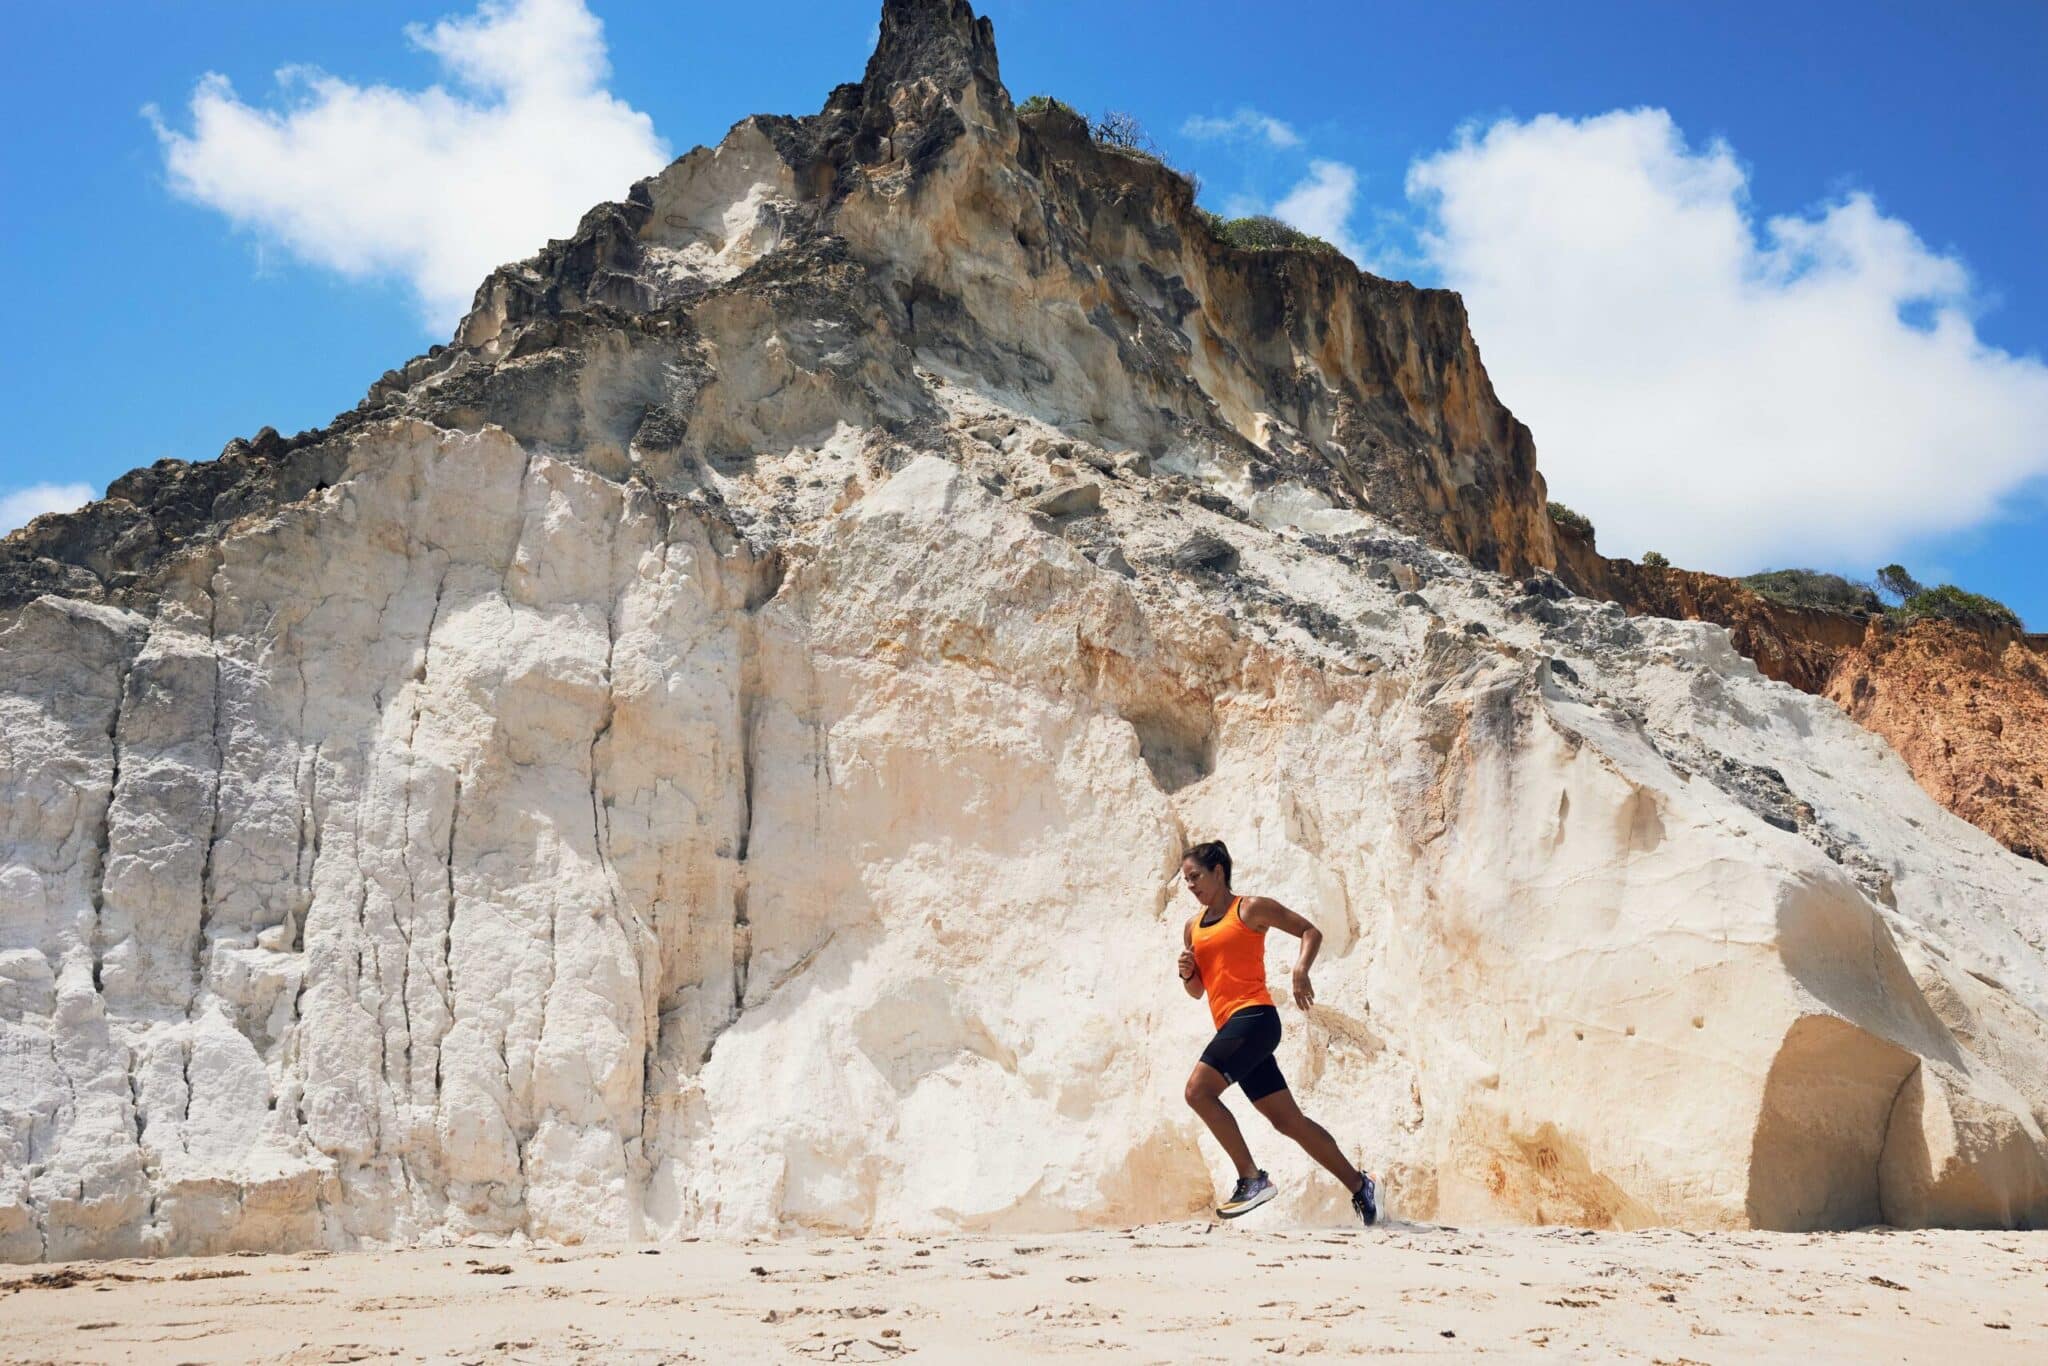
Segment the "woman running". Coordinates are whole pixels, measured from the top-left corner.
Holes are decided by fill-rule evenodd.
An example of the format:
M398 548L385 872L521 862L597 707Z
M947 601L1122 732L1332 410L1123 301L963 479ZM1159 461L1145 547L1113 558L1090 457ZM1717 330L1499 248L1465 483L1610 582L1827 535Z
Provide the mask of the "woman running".
M1240 1217L1277 1194L1266 1172L1255 1166L1238 1125L1220 1097L1235 1082L1258 1111L1341 1181L1352 1194L1352 1206L1367 1227L1377 1220L1376 1182L1349 1162L1330 1133L1299 1110L1273 1057L1281 1036L1281 1022L1265 982L1265 931L1276 927L1301 939L1301 950L1291 978L1294 1001L1305 1012L1314 1000L1308 973L1323 937L1309 921L1273 899L1231 893L1231 857L1222 841L1209 841L1186 851L1180 871L1187 887L1205 909L1184 925L1184 948L1179 957L1179 974L1190 997L1207 996L1217 1031L1188 1079L1184 1097L1230 1156L1240 1175L1232 1195L1216 1212L1224 1218Z

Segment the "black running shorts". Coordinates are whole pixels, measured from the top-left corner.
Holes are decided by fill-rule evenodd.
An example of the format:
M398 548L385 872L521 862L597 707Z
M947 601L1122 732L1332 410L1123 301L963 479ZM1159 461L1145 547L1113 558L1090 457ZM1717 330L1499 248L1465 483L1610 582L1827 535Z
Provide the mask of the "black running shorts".
M1227 1082L1238 1084L1247 1100L1256 1101L1287 1087L1273 1055L1281 1039L1281 1022L1276 1008L1267 1004L1242 1008L1228 1017L1199 1058L1223 1075Z

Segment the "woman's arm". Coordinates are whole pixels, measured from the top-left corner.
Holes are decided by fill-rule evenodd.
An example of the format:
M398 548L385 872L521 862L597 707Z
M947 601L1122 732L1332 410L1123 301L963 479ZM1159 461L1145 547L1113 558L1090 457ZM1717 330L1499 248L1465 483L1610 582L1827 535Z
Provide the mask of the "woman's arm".
M1185 990L1190 997L1199 998L1204 994L1205 988L1191 948L1191 922L1184 922L1183 930L1184 948L1180 956L1178 968Z
M1256 929L1280 929L1301 938L1300 954L1292 973L1292 986L1295 1004L1306 1011L1314 1002L1314 995L1308 972L1320 948L1323 936L1312 923L1274 899L1266 897L1247 897L1240 907L1239 916L1250 927Z

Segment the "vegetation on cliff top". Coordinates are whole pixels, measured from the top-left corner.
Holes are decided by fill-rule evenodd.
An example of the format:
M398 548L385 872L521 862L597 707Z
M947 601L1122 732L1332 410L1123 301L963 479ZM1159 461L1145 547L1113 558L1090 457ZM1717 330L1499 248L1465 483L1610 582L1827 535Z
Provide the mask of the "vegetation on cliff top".
M1018 107L1019 116L1030 118L1040 117L1050 112L1059 111L1086 122L1085 116L1081 115L1079 111L1057 98L1042 94L1034 94L1022 102Z
M1907 621L1937 619L1972 625L2022 629L2019 616L2003 603L1984 595L1970 592L1952 584L1941 584L1928 589L1900 565L1892 563L1877 572L1878 588L1901 601L1888 613L1894 620Z
M1903 623L1930 618L1981 627L2021 629L2021 619L2007 605L1948 583L1926 588L1896 563L1878 571L1875 586L1808 569L1782 569L1746 576L1741 582L1766 599L1797 608L1865 614L1883 613L1891 620ZM1880 592L1900 600L1888 609L1879 596Z
M1923 587L1902 565L1895 563L1880 568L1876 575L1876 583L1879 590L1903 601L1923 592Z
M1882 604L1870 584L1850 580L1840 575L1801 568L1788 568L1745 575L1740 581L1760 596L1779 604L1804 609L1866 614L1882 611Z
M1172 164L1136 117L1124 111L1111 110L1091 119L1056 97L1035 93L1018 106L1019 115L1030 120L1058 113L1085 124L1097 146L1156 163L1187 181L1193 191L1199 193L1199 178ZM1339 249L1324 239L1299 230L1267 214L1228 218L1199 207L1196 211L1213 238L1227 245L1244 250L1302 250L1336 255Z
M1593 541L1595 536L1595 525L1586 517L1561 502L1551 501L1547 506L1550 517L1556 524L1584 538L1589 542Z
M1890 613L1894 618L1907 621L1932 618L1974 625L1988 624L2015 630L2023 629L2018 614L1998 600L1948 584L1942 584L1914 595Z
M1056 97L1035 93L1016 107L1019 117L1036 120L1056 113L1084 124L1096 145L1111 151L1157 164L1199 189L1199 178L1173 164L1149 134L1139 119L1125 111L1111 110L1092 118Z
M1322 238L1299 230L1267 214L1228 219L1199 207L1198 212L1213 237L1230 246L1251 250L1296 249L1335 254L1338 248Z

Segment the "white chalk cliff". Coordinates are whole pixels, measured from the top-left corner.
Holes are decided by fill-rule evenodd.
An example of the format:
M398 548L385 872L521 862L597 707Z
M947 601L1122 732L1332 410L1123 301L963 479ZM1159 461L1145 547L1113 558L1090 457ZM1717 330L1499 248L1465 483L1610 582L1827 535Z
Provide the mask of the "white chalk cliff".
M487 280L454 342L390 373L332 427L126 475L91 509L41 520L0 546L0 1260L509 1236L569 1240L799 1230L1047 1229L1186 1216L1211 1204L1225 1165L1180 1096L1210 1023L1172 971L1188 900L1171 881L1185 842L1226 838L1244 889L1279 896L1324 929L1314 1011L1292 1008L1279 1059L1304 1107L1383 1178L1390 1209L1406 1218L1792 1228L2048 1221L2048 875L1930 800L1894 753L1829 702L1763 679L1717 626L1630 617L1558 586L1532 443L1490 391L1456 297L1375 279L1314 251L1239 251L1210 238L1170 170L1098 145L1060 108L1020 118L998 79L990 29L957 0L889 0L869 73L808 119L754 118L587 217L576 236ZM1237 1102L1256 1152L1285 1187L1271 1220L1338 1221L1344 1195Z

